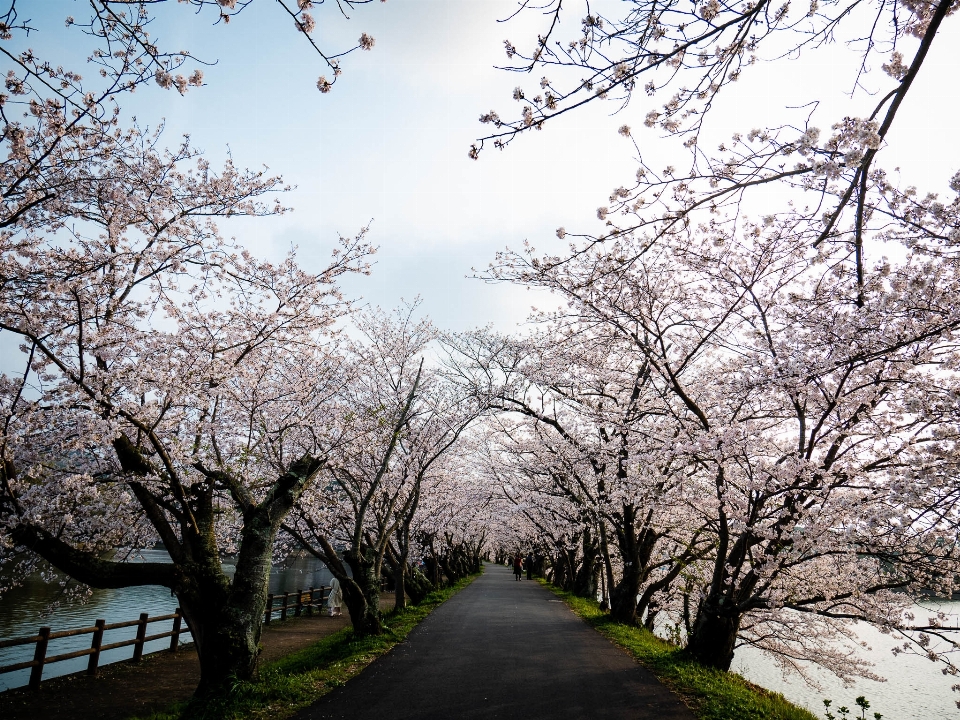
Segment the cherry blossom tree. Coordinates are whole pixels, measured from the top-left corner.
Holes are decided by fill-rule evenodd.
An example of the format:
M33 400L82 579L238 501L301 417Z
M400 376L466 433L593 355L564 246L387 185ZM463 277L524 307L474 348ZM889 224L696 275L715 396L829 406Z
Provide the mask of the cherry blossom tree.
M495 131L479 140L470 153L476 157L488 141L501 149L520 134L534 130L590 103L613 102L616 109L628 106L640 90L658 106L647 113L646 124L689 138L688 148L694 148L719 95L768 56L772 63L815 53L848 36L852 62L859 66L854 82L861 89L871 63L887 59L881 69L896 82L872 115L883 116L882 139L911 87L945 18L957 11L953 0L923 2L813 3L798 7L764 1L742 4L709 1L665 5L647 0L627 0L605 3L568 3L552 0L539 6L521 1L514 16L535 11L546 19L535 40L515 44L507 39L504 46L509 65L502 69L533 77L537 87L516 87L512 96L522 109L503 118L495 110L481 115L481 122L493 125ZM913 59L906 62L904 53L914 49ZM664 92L673 94L664 102Z
M861 286L868 268L869 241L890 221L909 220L895 232L910 241L940 241L957 233L956 209L932 193L921 199L913 186L901 190L877 160L891 138L890 133L944 21L956 12L957 2L834 3L801 7L760 2L739 5L707 2L683 6L628 0L598 9L587 4L577 37L559 41L564 23L575 10L560 2L547 3L548 26L527 53L506 42L507 55L516 63L509 68L518 72L557 71L565 80L555 85L543 77L538 96L517 87L513 97L524 106L517 119L504 120L493 110L480 118L497 129L470 150L475 158L486 140L502 148L518 135L590 103L608 100L627 106L645 78L643 102L652 105L643 124L664 134L656 146L672 145L673 153L665 169L650 162L638 139L644 129L619 128L634 144L640 164L634 184L617 186L597 214L609 227L598 237L581 236L595 242L639 229L649 233L650 242L671 234L683 235L702 213L710 213L717 222L734 222L742 208L770 218L779 213L807 237L812 248L835 243L847 249ZM733 84L766 56L779 63L814 55L840 40L847 44L853 87L844 112L826 119L816 106L828 98L794 95L783 122L773 127L733 128L732 139L713 150L699 139L731 131L710 124L719 95L731 93ZM881 63L882 77L868 72L875 63ZM770 202L778 191L787 204ZM954 176L949 183L954 192L960 180Z
M472 460L476 452L477 439L472 428L469 437L461 438L457 445L457 452L447 455L424 480L420 508L411 525L411 535L418 555L422 557L427 569L427 577L434 586L441 586L444 575L450 584L472 573L481 572L482 557L487 554L489 541L502 540L503 521L503 507L491 493L483 475L477 472Z
M865 619L891 632L909 632L909 596L927 592L950 595L955 571L956 507L946 500L956 489L937 467L953 467L952 451L957 429L952 402L957 321L955 261L918 252L899 263L884 260L860 281L839 245L812 252L792 224L744 222L735 238L721 225L702 225L679 241L622 236L567 258L504 254L491 277L549 288L569 301L557 318L605 329L647 369L669 442L639 466L677 462L685 470L680 491L715 543L709 571L702 577L688 644L689 652L706 664L728 669L737 642L750 642L786 657L809 657L842 674L869 671L842 653L825 653L821 638L846 633L850 619ZM802 632L797 629L804 614L810 618Z
M571 4L547 3L547 27L527 50L505 43L516 70L543 76L538 89L519 88L513 93L522 110L505 119L493 110L480 118L495 129L470 150L476 158L487 141L501 148L526 131L544 127L558 116L604 100L626 107L642 84L646 128L620 127L639 157L636 181L615 188L597 216L607 225L597 236L556 231L569 247L537 256L532 250L500 256L489 277L548 288L569 302L557 321L607 329L637 361L646 363L666 421L676 434L657 458L695 469L682 482L692 513L708 526L717 548L708 565L695 562L685 574L674 607L697 607L686 614L690 653L710 665L728 668L736 643L751 642L798 668L791 658L811 658L841 674L870 672L852 656L831 648L828 638L848 637L851 618L867 619L957 672L947 653L958 646L937 617L916 623L909 599L923 593L951 596L957 531L954 442L956 244L960 223L960 179L949 179L949 196L902 186L878 164L899 112L956 2L945 2L788 5L695 3L687 7L636 1L587 6L577 36L560 41ZM772 127L720 128L714 106L766 56L779 64L819 52L839 38L849 48L854 89L840 113L820 96L789 98L784 122ZM673 148L666 169L654 163L644 133L661 132L656 151ZM710 149L719 130L733 138Z
M4 378L2 518L4 548L25 548L80 581L101 588L161 583L176 594L196 640L201 660L200 696L219 688L231 677L251 677L255 670L271 555L280 523L323 466L338 433L330 388L341 384L338 354L331 342L332 324L350 308L340 297L336 282L343 273L364 269L369 247L362 236L344 241L331 264L319 273L304 272L292 255L278 263L260 261L221 237L214 220L224 216L272 214L280 208L263 200L281 186L278 179L226 166L217 173L186 142L172 154L157 151L158 136L131 131L87 169L98 180L74 189L72 218L44 203L31 209L31 222L8 227L3 235L0 331L7 340L21 339L24 362L20 374ZM173 564L109 561L100 554L116 546L141 547L158 539L169 552ZM238 554L233 579L220 567L224 551Z
M280 523L344 437L336 393L347 377L332 326L350 309L336 287L341 274L366 270L366 231L341 243L329 265L308 273L292 255L278 262L263 262L220 235L216 218L277 214L285 209L268 198L284 188L279 178L238 169L229 161L218 172L185 140L173 152L161 149L161 134L127 124L121 110L126 94L153 84L182 94L203 84L203 58L154 40L149 30L162 1L89 0L84 18L66 17L66 33L90 44L86 76L28 48L36 32L23 0L7 0L0 12L0 51L9 65L1 97L0 226L0 337L21 342L22 367L4 373L0 530L4 555L26 549L83 583L103 588L160 583L176 593L198 646L201 663L200 697L222 688L229 678L254 675L271 557ZM327 93L339 74L342 52L326 53L313 39L312 2L272 3L329 67L317 88ZM251 3L241 0L188 0L195 17L225 24ZM160 541L171 555L172 565L105 560L102 553L113 548L136 550ZM237 554L237 569L232 579L222 570L223 553ZM371 49L374 41L364 33L355 48Z
M422 351L431 338L430 323L415 323L409 313L398 326L380 312L357 319L362 340L353 343L349 362L358 369L355 381L343 389L344 403L352 409L350 420L353 439L328 465L328 485L303 500L284 529L300 546L323 561L341 584L354 629L358 635L379 634L383 630L379 604L381 567L394 520L393 511L401 490L399 483L392 482L397 447L413 413L423 375Z
M613 617L631 624L644 615L654 595L664 590L711 545L698 526L678 517L686 460L674 460L666 450L674 433L665 414L645 357L630 354L588 324L568 322L549 325L521 342L482 331L458 338L461 357L467 359L457 365L462 377L487 396L490 407L515 418L498 420L490 462L499 469L505 496L515 502L557 550L558 577L568 581L574 593L596 598L601 569L605 572Z
M551 472L546 469L557 465L557 460L546 447L538 454L535 443L518 441L526 436L525 422L511 422L509 415L503 414L490 419L485 451L478 475L485 477L493 497L501 507L502 520L497 530L497 542L502 551L502 559L508 561L522 548L534 548L545 556L547 578L563 589L585 597L596 598L600 569L596 519L575 500L554 491Z
M377 310L355 318L358 339L352 344L347 362L357 369L356 379L342 388L343 404L351 409L347 430L354 438L330 458L324 471L327 483L304 497L284 529L302 547L323 561L340 581L356 634L379 634L383 630L379 606L380 585L385 559L392 568L399 606L407 577L412 525L421 506L424 484L478 413L477 403L454 393L433 368L425 367L425 356L437 333L430 321L414 319L417 302L391 316Z
M113 153L124 141L122 105L126 95L152 84L182 93L204 84L202 67L216 58L201 58L186 50L169 48L149 33L155 16L168 3L170 12L185 13L184 3L194 11L183 19L225 24L251 4L251 0L190 0L176 3L159 0L89 0L86 18L66 17L67 33L85 37L92 47L87 62L92 75L85 78L78 68L66 68L56 58L40 56L29 47L30 38L38 32L27 14L32 6L20 0L5 0L6 11L0 9L0 53L8 63L4 93L0 93L0 141L9 154L0 165L0 187L3 205L0 209L0 229L45 222L53 216L72 217L78 198L87 194L85 187L99 180L94 173L100 159ZM314 4L308 0L271 2L271 7L290 17L291 31L298 33L312 48L329 70L316 83L322 92L329 92L341 73L341 58L356 49L371 50L375 41L364 32L355 46L331 54L321 48L312 35L316 25ZM340 13L373 0L357 0L336 4Z
M411 563L418 539L437 534L426 530L424 522L414 525L425 516L436 517L432 510L420 506L426 493L432 500L442 493L449 496L469 482L467 474L455 454L462 449L464 434L484 409L483 402L460 391L458 387L437 376L425 383L419 410L399 444L399 469L403 490L403 501L395 504L396 521L392 539L385 545L395 587L396 609L405 607L405 594L408 576L412 579L411 596L416 600L422 599L425 589L422 573ZM477 509L474 495L457 498L456 507L474 523L465 529L446 533L444 537L456 538L458 548L469 548L469 572L479 572L479 554L486 531L472 512ZM458 580L448 571L447 579Z

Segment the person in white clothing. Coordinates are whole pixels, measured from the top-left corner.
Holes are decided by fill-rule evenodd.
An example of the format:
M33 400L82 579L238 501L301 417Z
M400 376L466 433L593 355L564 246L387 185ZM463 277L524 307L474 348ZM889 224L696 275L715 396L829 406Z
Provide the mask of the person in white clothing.
M331 586L327 601L329 614L330 617L341 615L342 611L343 597L342 590L339 582L335 576L331 581Z

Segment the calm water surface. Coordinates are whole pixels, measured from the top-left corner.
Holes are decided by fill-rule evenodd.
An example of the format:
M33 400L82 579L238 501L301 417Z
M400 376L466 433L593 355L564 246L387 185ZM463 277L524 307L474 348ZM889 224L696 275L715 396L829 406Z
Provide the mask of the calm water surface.
M833 713L842 704L855 711L855 697L863 696L872 704L866 716L870 719L876 711L886 720L960 720L960 711L955 703L960 700L960 693L951 691L951 686L960 682L960 678L942 675L942 665L915 655L902 654L895 656L890 649L899 644L892 636L884 635L870 626L859 625L857 635L872 649L863 653L875 666L873 671L887 680L882 682L861 679L848 689L832 674L816 669L812 671L821 688L811 687L794 673L785 678L778 667L766 654L751 648L737 649L732 669L754 683L781 693L793 702L807 708L818 717L823 717L823 698L833 699ZM952 617L949 626L956 627L960 618L960 602L944 602L937 605ZM934 614L919 607L915 612L917 618L923 619ZM850 714L859 718L859 712Z
M95 590L91 598L84 603L64 601L48 615L48 608L59 598L60 588L32 577L27 583L0 597L0 638L5 639L35 635L41 626L49 626L54 631L93 626L95 620L101 618L110 623L136 620L142 612L155 616L173 613L178 605L177 599L165 587L149 586L111 590ZM331 575L324 565L311 556L292 558L282 566L272 568L269 588L272 593L294 592L298 589L328 585ZM85 670L89 659L85 656L44 666L44 679ZM52 640L47 648L50 656L90 647L91 635ZM31 645L0 649L0 666L32 660L35 646ZM0 691L28 684L30 669L0 674ZM132 656L133 646L102 652L100 665L128 659ZM104 644L136 637L136 626L104 632ZM143 561L162 562L169 559L164 550L142 551ZM169 648L169 637L144 644L145 654ZM148 634L170 631L170 621L148 626ZM189 642L191 636L185 631L181 641ZM229 573L233 566L225 565Z

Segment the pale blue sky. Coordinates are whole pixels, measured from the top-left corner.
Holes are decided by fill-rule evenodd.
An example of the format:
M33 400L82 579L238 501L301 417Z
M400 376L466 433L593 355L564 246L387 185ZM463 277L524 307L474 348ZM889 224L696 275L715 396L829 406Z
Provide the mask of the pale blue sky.
M354 43L362 31L377 39L372 52L355 52L343 61L344 73L332 92L322 96L314 85L323 65L272 3L254 3L224 28L176 7L165 8L156 32L159 42L219 60L217 67L205 69L206 87L192 90L184 97L152 87L124 106L145 121L165 116L170 140L185 131L213 158L222 157L228 143L237 164L253 167L265 164L298 188L285 199L296 210L286 217L234 222L224 227L259 252L279 253L295 242L306 265L319 265L339 233L351 235L372 219L371 240L380 247L372 276L347 281L348 293L388 308L421 294L425 311L443 328L462 329L491 321L508 330L527 315L531 294L517 288L488 286L465 277L492 260L496 249L520 246L523 241L559 243L554 233L559 225L601 228L594 213L614 185L633 175L632 147L615 132L622 120L605 116L607 108L588 111L565 129L547 130L503 153L486 152L479 162L468 159L467 150L484 127L477 120L482 111L511 106L510 93L519 78L492 68L505 60L502 40L520 27L497 25L512 9L512 1L393 0L358 8L349 22L332 12L317 13L320 41L330 48ZM326 32L324 18L335 22ZM619 180L610 172L619 166Z

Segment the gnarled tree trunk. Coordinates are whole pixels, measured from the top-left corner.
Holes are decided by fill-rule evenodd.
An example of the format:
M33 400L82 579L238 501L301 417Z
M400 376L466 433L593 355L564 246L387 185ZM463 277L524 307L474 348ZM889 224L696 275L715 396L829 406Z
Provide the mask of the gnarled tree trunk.
M701 664L725 671L729 671L734 655L734 650L742 616L734 607L725 607L714 602L708 597L702 604L695 620L687 648L688 653Z
M375 562L370 549L365 548L360 551L348 551L344 553L344 559L350 565L353 575L352 581L347 585L342 585L344 592L344 601L348 608L355 633L359 636L378 635L383 631L382 617L379 607L380 592L379 579L375 572Z
M597 540L593 535L589 528L585 528L582 537L582 547L583 557L579 568L574 578L572 592L578 596L593 599L597 597L598 568L597 563L599 549Z
M16 542L34 552L70 576L95 588L117 588L160 584L175 592L195 640L202 674L194 698L201 700L226 688L234 679L247 680L256 677L260 635L264 616L273 548L281 524L311 479L324 463L305 455L278 478L261 502L255 503L240 480L223 471L196 466L207 481L182 484L154 468L124 433L112 442L121 465L130 478L128 485L170 553L172 563L127 563L108 561L74 548L39 526L23 523L11 531ZM214 501L217 486L227 486L244 517L236 569L232 579L224 573L215 531L218 510ZM176 532L161 504L170 502L154 494L139 478L160 477L179 492L180 532Z
M431 592L435 589L429 579L415 566L409 569L409 576L406 583L406 588L413 604L419 604Z
M650 574L650 560L659 536L646 523L642 523L642 529L637 533L636 509L631 505L624 504L622 508L622 524L615 528L619 548L624 566L622 578L611 591L611 616L617 621L631 625L637 625L638 596L642 586Z

